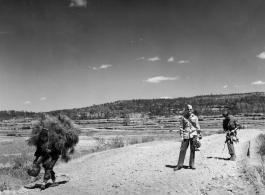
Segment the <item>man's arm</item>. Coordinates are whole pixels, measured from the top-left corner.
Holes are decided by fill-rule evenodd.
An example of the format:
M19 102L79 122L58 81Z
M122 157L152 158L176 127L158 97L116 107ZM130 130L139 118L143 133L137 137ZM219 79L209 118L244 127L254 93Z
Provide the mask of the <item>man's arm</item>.
M227 127L226 121L224 119L223 122L223 130L226 131L228 130Z
M234 129L230 132L234 132L238 129L239 125L238 121L235 119L234 121L235 129Z
M196 129L198 134L201 134L201 131L199 123L198 117L196 117L196 122L195 120L196 124Z
M38 160L42 153L41 147L37 146L37 148L34 154L35 158L33 162L33 164L36 164Z
M183 140L183 118L181 118L179 129L181 140Z

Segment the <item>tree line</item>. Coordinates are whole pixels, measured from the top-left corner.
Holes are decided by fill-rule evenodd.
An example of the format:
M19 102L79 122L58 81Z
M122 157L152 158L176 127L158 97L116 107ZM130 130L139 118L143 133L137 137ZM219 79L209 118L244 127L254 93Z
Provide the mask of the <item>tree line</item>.
M88 107L69 109L49 111L45 113L55 116L61 114L66 114L70 119L78 120L96 118L124 117L132 113L141 113L151 116L167 116L181 114L187 104L191 104L193 106L195 114L200 115L216 115L220 114L225 110L229 110L233 114L265 113L265 92L255 92L253 93L245 93L218 95L203 95L192 97L183 97L171 99L138 99L117 101ZM22 116L34 117L38 116L40 113L17 111L0 111L0 119L6 119L14 117L24 117Z

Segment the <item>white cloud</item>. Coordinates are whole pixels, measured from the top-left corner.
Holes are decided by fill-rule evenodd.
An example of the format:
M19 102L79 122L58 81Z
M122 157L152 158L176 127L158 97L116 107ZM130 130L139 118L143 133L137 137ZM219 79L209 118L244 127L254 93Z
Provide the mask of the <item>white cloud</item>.
M87 0L70 0L71 2L70 7L86 7L87 3Z
M259 57L261 59L265 59L265 52L264 52L260 54L256 57Z
M146 58L144 57L140 57L140 58L135 59L137 60L144 60Z
M226 85L224 86L223 87L223 88L227 88L229 86Z
M174 58L172 57L171 57L166 61L170 62L174 62Z
M235 85L235 88L240 88L244 87L244 85Z
M168 97L167 96L163 97L160 97L160 99L172 99L172 97Z
M41 101L46 99L46 97L43 97L39 99L41 100Z
M160 60L160 58L156 56L157 57L149 58L148 61L156 61Z
M171 77L157 76L159 77L155 77L147 79L146 82L153 83L158 83L162 81L170 80L174 80L179 79L179 76L175 77Z
M257 81L250 83L253 85L260 85L265 84L265 82L261 81Z
M187 60L183 60L179 61L179 64L189 63L189 61Z
M109 67L112 67L112 65L108 64L104 64L106 65L101 65L100 69L105 69Z
M30 101L26 101L26 102L23 103L25 104L30 104Z
M104 64L106 65L101 65L101 66L97 68L98 67L93 67L93 70L105 69L113 66L110 64Z

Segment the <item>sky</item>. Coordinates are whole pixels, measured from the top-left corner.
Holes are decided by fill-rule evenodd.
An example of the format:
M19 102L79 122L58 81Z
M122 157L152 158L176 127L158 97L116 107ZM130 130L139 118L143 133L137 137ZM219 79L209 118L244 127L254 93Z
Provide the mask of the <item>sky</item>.
M265 0L108 0L0 0L0 110L18 110L40 112L64 109L80 108L120 100L166 98L189 97L199 95L238 93L259 92L265 92Z

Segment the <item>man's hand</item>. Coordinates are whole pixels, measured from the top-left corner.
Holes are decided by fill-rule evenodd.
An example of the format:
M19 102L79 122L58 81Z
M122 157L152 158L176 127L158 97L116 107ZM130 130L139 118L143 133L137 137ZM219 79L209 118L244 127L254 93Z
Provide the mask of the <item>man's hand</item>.
M48 154L52 151L50 149L46 149L46 151Z

